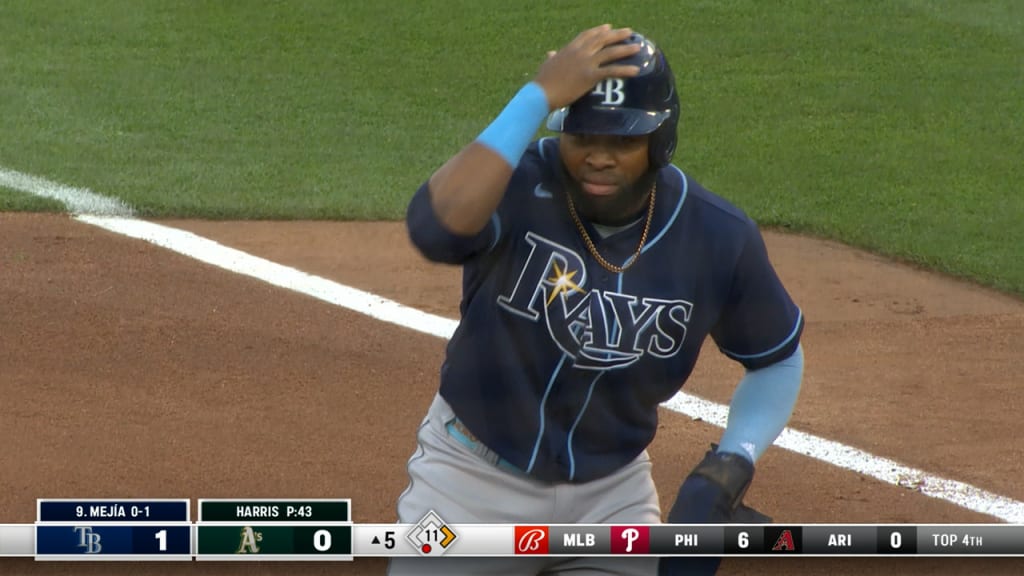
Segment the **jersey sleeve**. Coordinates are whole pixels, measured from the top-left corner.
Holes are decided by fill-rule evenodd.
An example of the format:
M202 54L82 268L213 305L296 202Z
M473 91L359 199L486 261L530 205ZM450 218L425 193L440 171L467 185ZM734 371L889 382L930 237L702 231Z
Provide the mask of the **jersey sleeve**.
M752 221L747 221L745 242L736 262L731 288L721 315L711 334L722 353L744 365L749 371L765 367L792 355L799 344L804 324L803 314L784 287L769 259L761 233Z
M496 245L501 236L501 218L497 211L480 232L473 235L461 235L450 232L441 224L431 204L428 183L423 183L415 193L407 208L406 222L410 240L425 257L432 261L451 264L462 264L478 255L488 252Z
M474 259L496 251L499 245L507 240L524 211L530 210L527 201L529 192L540 179L545 168L545 161L540 149L541 141L531 143L518 166L513 172L501 201L484 228L476 234L465 236L451 233L441 224L431 204L429 186L429 181L422 184L416 192L408 205L406 216L406 224L411 241L425 257L433 261L452 264L464 264Z

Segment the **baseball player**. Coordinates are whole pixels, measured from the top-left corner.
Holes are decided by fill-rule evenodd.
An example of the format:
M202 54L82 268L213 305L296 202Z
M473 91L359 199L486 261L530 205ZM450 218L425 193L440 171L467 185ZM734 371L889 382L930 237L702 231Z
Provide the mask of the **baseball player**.
M746 367L731 402L727 427L720 440L683 480L667 518L670 523L721 523L735 521L758 460L788 422L802 382L802 316L771 265L758 227L750 218L670 162L677 144L679 101L672 72L662 51L640 34L606 25L586 30L547 59L487 128L442 166L417 190L408 207L407 224L412 243L430 260L463 266L462 317L440 370L440 388L418 432L418 446L408 464L410 483L398 501L399 522L415 523L432 509L449 523L584 524L660 524L661 510L646 449L657 431L657 406L672 397L689 377L707 335L721 352ZM579 557L518 557L502 558L404 558L391 561L390 575L457 574L713 574L719 558ZM543 120L559 137L532 141Z

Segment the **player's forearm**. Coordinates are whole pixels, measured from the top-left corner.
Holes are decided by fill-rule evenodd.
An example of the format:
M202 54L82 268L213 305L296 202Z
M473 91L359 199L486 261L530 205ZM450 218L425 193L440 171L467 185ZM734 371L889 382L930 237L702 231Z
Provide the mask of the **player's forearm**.
M537 84L532 82L522 87L497 118L478 137L436 171L429 180L431 203L439 221L450 232L461 235L476 234L482 230L500 203L514 170L541 123L550 110L544 90Z
M801 386L803 371L803 346L798 346L795 352L788 358L765 368L747 372L737 388L731 401L727 427L722 437L718 451L740 454L755 462L775 440L786 426L795 406Z

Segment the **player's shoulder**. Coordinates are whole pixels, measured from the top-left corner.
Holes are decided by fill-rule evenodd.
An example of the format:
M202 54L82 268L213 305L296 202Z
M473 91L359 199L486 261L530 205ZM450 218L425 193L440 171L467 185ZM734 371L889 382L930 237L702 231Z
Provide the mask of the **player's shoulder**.
M668 204L673 205L679 200L678 216L669 227L675 246L684 251L695 251L691 256L715 263L716 267L726 270L729 262L736 262L749 246L758 244L761 235L757 224L740 208L725 198L713 192L696 179L673 164L662 170L662 179L667 185L664 190L669 193ZM660 188L658 199L662 199Z
M691 209L699 212L701 217L713 219L729 228L735 227L747 228L755 222L748 213L725 198L713 192L694 177L673 164L667 168L678 172L687 203Z
M559 160L557 139L549 137L544 137L530 143L525 151L515 173L543 180L549 176Z
M536 196L540 198L551 198L551 190L558 187L557 167L559 161L557 140L553 138L542 138L529 144L514 172L510 180L506 194L506 198L515 198L523 196Z
M761 232L756 221L740 207L711 190L694 177L673 164L664 169L666 180L673 181L668 176L674 172L681 200L680 221L672 228L680 230L679 237L684 244L715 248L715 253L730 254L738 254L753 242L758 242L761 236Z

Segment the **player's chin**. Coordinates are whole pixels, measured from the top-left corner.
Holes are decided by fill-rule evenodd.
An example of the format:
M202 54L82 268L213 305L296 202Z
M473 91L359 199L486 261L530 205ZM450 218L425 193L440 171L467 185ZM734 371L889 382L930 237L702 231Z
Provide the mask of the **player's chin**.
M608 224L613 224L622 219L624 212L621 200L618 196L585 196L581 200L579 208L581 213L589 220L593 222Z

